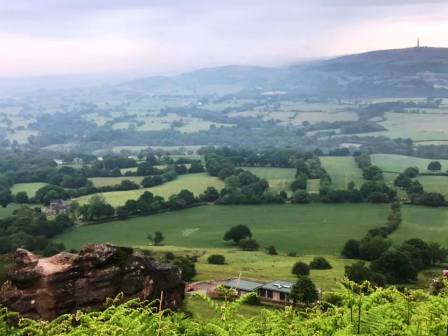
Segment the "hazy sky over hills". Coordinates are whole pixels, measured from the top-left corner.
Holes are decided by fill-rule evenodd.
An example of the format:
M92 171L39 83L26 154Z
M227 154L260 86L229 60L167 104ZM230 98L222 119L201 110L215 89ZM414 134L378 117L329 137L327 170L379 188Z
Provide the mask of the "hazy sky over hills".
M377 49L398 48L414 46L419 35L424 45L439 46L448 46L448 0L313 0L227 0L223 1L203 0L40 0L33 1L15 0L0 0L0 77L13 76L69 74L126 73L137 75L171 74L200 67L233 64L278 65L309 57L325 57Z

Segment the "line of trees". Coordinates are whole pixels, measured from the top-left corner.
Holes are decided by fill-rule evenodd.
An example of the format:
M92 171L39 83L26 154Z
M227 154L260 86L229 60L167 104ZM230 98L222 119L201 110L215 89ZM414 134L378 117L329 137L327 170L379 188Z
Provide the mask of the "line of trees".
M100 195L95 195L91 197L87 203L80 206L76 202L72 202L72 210L76 215L76 217L84 221L94 221L116 217L120 219L125 219L134 216L142 216L157 213L162 211L179 210L203 203L200 198L196 198L191 191L185 189L176 194L174 194L166 200L160 196L156 196L147 190L135 200L127 200L123 206L114 207L107 203L104 197Z
M398 174L394 181L394 186L401 188L406 191L409 201L413 204L431 206L446 206L447 204L444 195L436 192L425 192L423 185L417 180L412 180L419 175L419 170L415 167L407 167L403 173ZM429 164L430 165L433 163L438 161L434 161Z
M345 274L349 279L359 283L363 281L367 280L378 285L393 284L410 282L416 280L418 272L426 268L444 262L448 256L448 251L435 242L427 243L420 239L411 239L406 241L398 246L392 247L392 241L387 237L400 227L402 219L399 203L394 202L391 206L391 210L387 219L386 225L369 230L365 237L360 240L350 240L346 242L341 253L345 258L354 259L359 259L372 262L368 267L364 261L360 261L346 267Z

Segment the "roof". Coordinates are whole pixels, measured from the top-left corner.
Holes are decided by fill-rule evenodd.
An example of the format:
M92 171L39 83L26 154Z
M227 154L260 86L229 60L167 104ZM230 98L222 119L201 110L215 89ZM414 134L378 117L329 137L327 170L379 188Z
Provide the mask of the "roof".
M276 280L262 286L261 288L263 289L270 290L278 292L281 292L289 294L291 292L291 288L292 288L294 284L292 282L281 280Z
M229 279L224 282L224 286L227 287L237 289L235 290L251 291L255 290L263 285L262 283L257 283L259 282L245 280L239 279Z

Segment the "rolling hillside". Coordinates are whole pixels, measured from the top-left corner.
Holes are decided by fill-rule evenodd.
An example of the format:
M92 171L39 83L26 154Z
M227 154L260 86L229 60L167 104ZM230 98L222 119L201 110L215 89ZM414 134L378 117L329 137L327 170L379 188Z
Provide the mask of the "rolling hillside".
M201 69L172 77L163 76L142 78L121 84L116 88L123 90L153 92L226 93L233 93L238 92L248 94L260 93L269 90L283 90L290 94L299 95L311 94L318 95L347 96L360 96L373 97L377 96L424 97L433 95L448 96L448 48L439 48L421 47L413 48L375 51L323 60L301 63L279 68L250 66L229 66Z

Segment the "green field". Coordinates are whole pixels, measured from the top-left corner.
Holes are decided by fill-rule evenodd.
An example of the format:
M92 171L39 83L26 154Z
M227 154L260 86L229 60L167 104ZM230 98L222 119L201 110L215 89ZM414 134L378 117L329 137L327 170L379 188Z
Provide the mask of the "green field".
M319 204L297 205L286 205L240 206L206 206L145 217L140 217L127 220L95 225L87 225L68 232L57 239L62 242L69 248L78 248L88 242L109 242L121 245L141 246L147 244L146 234L155 231L163 231L166 237L165 244L193 248L228 248L231 246L222 240L223 233L232 226L238 224L247 224L252 230L254 236L262 246L273 244L282 252L295 251L300 254L315 254L338 255L346 239L362 237L368 229L384 223L387 212L387 205L356 204L344 205ZM359 220L355 213L363 213L363 220Z
M378 166L384 170L384 171L397 172L399 173L404 171L407 167L418 167L421 172L427 172L427 167L429 163L433 160L401 155L391 154L372 154L371 157L373 164ZM448 160L438 160L442 165L442 171L448 170Z
M351 156L347 157L337 157L325 156L320 158L323 167L328 173L332 180L332 184L333 188L338 189L346 189L349 182L354 181L358 188L363 182L362 173Z
M140 184L142 181L144 177L142 176L122 176L120 177L101 177L89 178L89 180L93 183L95 187L100 187L117 185L121 183L121 182L125 180L129 180L138 184Z
M360 133L355 135L362 136L385 136L393 139L396 138L410 138L417 141L448 140L448 118L446 110L432 110L434 111L439 111L435 113L403 113L385 112L385 120L378 123L386 129L385 131Z
M34 197L37 190L38 190L48 184L46 183L37 182L33 183L20 183L14 184L12 188L11 189L12 194L14 195L18 193L19 192L25 192L27 193L29 197Z
M123 175L127 173L128 172L136 172L138 168L139 167L132 167L130 168L124 168L120 169L121 174L123 174Z
M399 229L390 236L393 240L398 242L412 238L420 238L426 241L435 241L441 243L443 246L448 247L448 208L434 208L419 206L403 206L403 221Z
M312 270L311 277L322 289L330 289L334 287L337 280L343 278L344 266L353 262L339 257L342 246L349 239L359 239L371 228L383 224L388 210L388 205L358 204L325 204L314 203L306 205L224 206L207 206L120 221L77 227L59 236L54 240L64 243L67 248L78 248L89 242L99 243L108 242L119 245L148 249L157 255L170 251L179 254L199 255L197 266L198 274L195 280L222 279L238 276L241 272L242 277L263 280L282 279L293 280L290 267L298 260L309 262L313 256L321 255L326 257L334 268L330 270ZM413 206L403 206L403 222L398 230L391 237L395 243L417 237L429 241L436 241L445 246L448 239L448 209ZM250 227L254 237L260 243L261 249L256 252L245 252L237 250L233 245L222 240L224 232L236 224L244 224ZM146 238L147 233L162 231L165 237L165 245L156 247L150 246ZM226 256L226 265L211 265L207 263L207 256L217 253ZM267 255L264 251L264 247L273 244L280 254L276 256ZM422 274L418 284L425 285L430 276L440 270L428 270L428 275ZM297 257L285 256L290 251L297 252Z
M123 205L128 199L136 199L146 191L150 191L155 194L167 198L172 195L179 192L183 189L187 189L194 193L196 196L203 192L207 187L212 186L220 190L225 185L222 181L215 177L212 177L205 173L199 173L197 174L193 174L181 175L175 180L156 187L126 191L118 191L102 193L106 200L108 202L114 206ZM93 195L87 195L77 199L81 204L86 203Z
M430 192L437 192L443 194L447 199L448 197L448 176L420 176L416 178L424 187L425 191Z
M309 179L307 182L307 189L308 193L317 194L319 193L320 183L320 179Z
M9 204L8 206L4 208L5 207L0 207L0 219L11 215L13 211L19 208L20 206L16 204Z
M198 273L197 280L212 279L223 279L236 276L241 272L243 277L263 280L276 279L294 279L291 273L291 267L298 260L309 262L314 255L325 255L334 268L330 270L313 271L311 277L323 288L333 288L336 279L342 279L344 266L351 262L337 257L343 245L348 239L362 237L367 230L384 222L387 205L369 205L363 204L351 205L310 204L306 205L229 206L208 206L121 221L78 227L59 236L56 240L64 243L67 248L78 248L88 242L109 242L115 244L150 249L156 252L172 251L179 254L195 254L201 256L197 265ZM262 248L259 252L245 252L237 250L230 244L222 240L225 231L235 224L247 224ZM162 231L166 239L163 246L157 247L149 246L145 237L149 232ZM209 265L206 261L208 255L216 253L223 254L227 260L227 265ZM275 246L281 255L269 256L262 249L271 244ZM291 251L298 253L298 257L289 257L285 255ZM353 213L363 213L364 220L360 221Z
M268 281L278 279L293 281L297 278L291 272L292 265L298 261L302 261L308 263L313 259L314 255L307 255L295 257L290 257L284 254L275 256L267 255L264 251L252 252L246 252L235 250L230 250L210 249L204 256L200 258L197 264L198 275L197 280L220 279L225 279L231 277L237 277L241 273L242 277L250 279L256 279L264 281ZM329 270L311 270L311 279L316 282L319 287L323 287L327 289L333 288L338 280L342 279L344 275L344 266L354 261L337 257L324 255L333 268ZM211 254L216 253L224 255L226 259L226 265L211 265L207 263L207 257Z
M262 167L242 167L242 168L251 172L259 177L267 180L270 186L270 190L274 192L279 192L283 190L287 191L290 190L290 183L294 180L295 176L296 170L292 168L284 168Z

